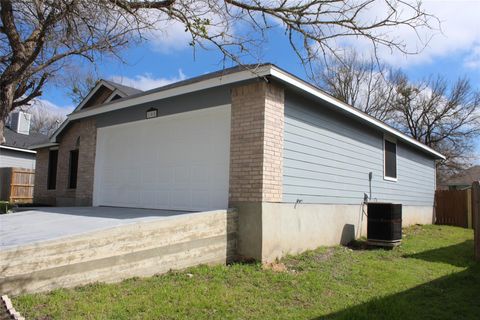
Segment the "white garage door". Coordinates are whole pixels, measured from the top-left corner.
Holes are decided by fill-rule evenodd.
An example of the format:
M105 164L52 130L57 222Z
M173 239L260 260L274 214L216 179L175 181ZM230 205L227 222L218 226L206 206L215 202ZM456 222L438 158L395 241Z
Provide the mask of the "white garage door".
M93 204L95 205L183 210L207 210L228 208L230 127L230 106L223 106L107 127L98 129L95 167Z

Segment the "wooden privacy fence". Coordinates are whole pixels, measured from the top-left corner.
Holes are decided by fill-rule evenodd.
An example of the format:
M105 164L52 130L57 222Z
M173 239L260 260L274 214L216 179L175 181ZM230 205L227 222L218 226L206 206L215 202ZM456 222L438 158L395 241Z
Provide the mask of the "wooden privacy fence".
M466 190L436 190L435 195L435 204L436 224L457 226L467 228L472 228L473 226L472 206L471 189Z
M35 174L35 170L31 169L17 168L11 168L10 190L9 201L12 203L32 203L33 201L34 180Z
M472 184L472 210L473 214L474 236L474 241L475 259L480 262L480 181L477 181Z

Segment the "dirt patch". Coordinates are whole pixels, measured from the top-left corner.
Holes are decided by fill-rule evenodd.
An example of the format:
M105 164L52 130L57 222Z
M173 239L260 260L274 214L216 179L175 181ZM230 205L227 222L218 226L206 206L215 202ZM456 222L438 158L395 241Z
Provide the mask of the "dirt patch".
M315 254L314 259L317 262L323 262L327 261L333 256L335 252L335 248L331 247L333 248L328 248L326 251L321 253Z
M276 272L287 272L288 270L285 264L284 263L275 261L276 262L264 263L261 267L265 270L270 270Z

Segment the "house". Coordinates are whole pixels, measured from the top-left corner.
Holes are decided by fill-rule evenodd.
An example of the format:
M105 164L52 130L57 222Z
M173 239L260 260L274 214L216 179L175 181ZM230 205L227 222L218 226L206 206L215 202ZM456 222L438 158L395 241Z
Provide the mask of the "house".
M12 168L21 168L31 170L35 170L36 155L36 151L28 149L32 146L40 143L44 143L48 141L48 137L40 133L30 133L30 127L31 115L21 111L10 113L10 121L5 127L3 132L6 143L0 145L0 200L9 201L10 192L11 172Z
M461 190L471 188L473 181L480 181L480 165L476 165L462 171L450 177L443 181L439 187L439 189L452 190Z
M441 154L379 121L335 99L314 86L271 64L230 68L143 92L128 94L119 90L117 99L111 82L101 82L51 137L49 143L37 146L36 201L59 206L109 206L201 211L232 207L239 211L238 254L262 260L270 260L286 254L351 240L365 230L362 208L366 194L372 201L385 201L403 204L403 224L432 223L435 185L435 161L444 158Z

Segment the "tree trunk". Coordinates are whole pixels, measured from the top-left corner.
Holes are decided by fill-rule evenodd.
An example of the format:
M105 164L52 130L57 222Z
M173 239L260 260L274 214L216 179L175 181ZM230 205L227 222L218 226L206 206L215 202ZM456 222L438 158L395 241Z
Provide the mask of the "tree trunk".
M5 140L4 133L5 121L2 116L2 118L0 120L0 145L5 143L6 142Z
M4 85L0 87L0 144L5 144L5 139L4 134L5 122L9 114L12 109L14 98L14 85L10 84L8 85Z

